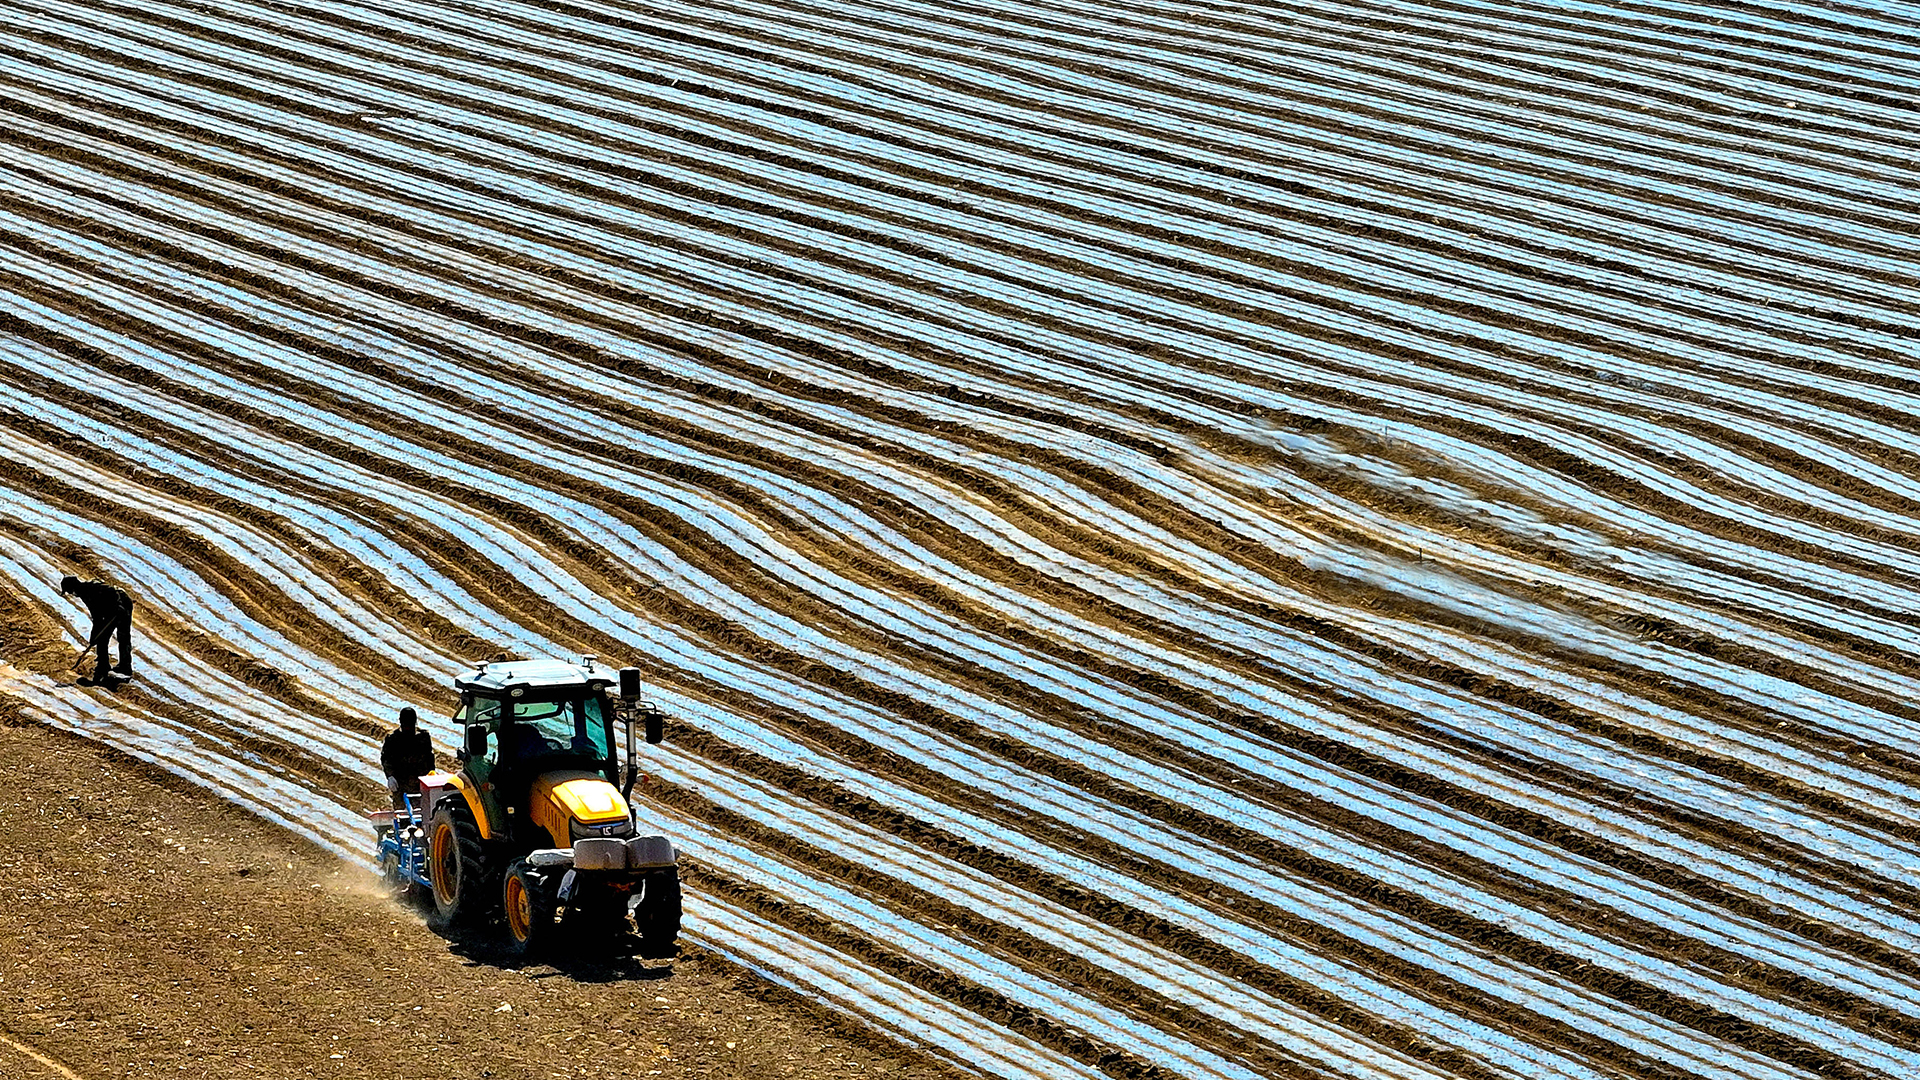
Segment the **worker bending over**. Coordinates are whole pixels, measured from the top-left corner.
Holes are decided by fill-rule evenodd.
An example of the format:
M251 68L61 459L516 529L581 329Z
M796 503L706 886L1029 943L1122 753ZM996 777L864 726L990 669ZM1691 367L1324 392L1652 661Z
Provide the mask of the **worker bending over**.
M88 645L96 650L96 665L90 681L97 684L105 683L115 676L123 679L132 678L130 636L133 601L125 590L98 580L83 580L71 574L62 578L61 593L78 597L84 604L93 622ZM110 669L108 655L109 640L118 635L119 663Z

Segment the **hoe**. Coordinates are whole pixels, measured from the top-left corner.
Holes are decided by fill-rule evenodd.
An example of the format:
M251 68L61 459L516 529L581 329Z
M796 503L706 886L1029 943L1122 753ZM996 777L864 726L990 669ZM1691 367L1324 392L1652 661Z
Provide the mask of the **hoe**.
M625 931L630 910L644 958L673 956L682 914L675 849L665 836L643 833L628 800L637 775L635 725L650 744L661 742L664 717L659 708L640 699L638 668L618 671L619 697L608 697L617 677L588 656L581 665L552 660L495 662L453 680L462 702L454 718L465 727L458 771L421 777L421 794L402 810L373 812L379 865L390 884L431 905L429 921L441 929L505 920L509 950L518 955L535 955L564 937L578 944L598 944ZM626 728L624 783L613 737L615 721Z

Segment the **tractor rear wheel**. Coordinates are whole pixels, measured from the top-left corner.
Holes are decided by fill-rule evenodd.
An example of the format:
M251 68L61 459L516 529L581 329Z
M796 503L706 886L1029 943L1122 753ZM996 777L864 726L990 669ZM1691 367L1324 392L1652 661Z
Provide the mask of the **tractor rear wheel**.
M476 923L492 911L499 895L499 871L492 865L472 813L462 800L455 798L438 807L429 823L426 853L433 905L432 924L441 929Z
M509 868L502 883L502 901L508 933L506 945L515 957L539 956L551 944L556 932L557 884L545 874L522 861Z
M639 956L648 959L662 959L674 956L682 915L681 889L677 869L669 868L650 873L645 877L642 895L632 913L640 938Z

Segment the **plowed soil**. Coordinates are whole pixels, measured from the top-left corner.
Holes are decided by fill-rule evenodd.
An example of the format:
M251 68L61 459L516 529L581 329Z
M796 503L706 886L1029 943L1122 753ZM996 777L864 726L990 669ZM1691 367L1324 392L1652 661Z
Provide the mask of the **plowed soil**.
M438 938L411 911L389 899L373 879L260 820L85 741L30 726L0 725L0 896L6 939L0 951L0 1076L12 1080L172 1077L379 1078L410 1076L527 1078L674 1077L891 1077L932 1080L953 1074L844 1024L696 947L671 964L651 966L630 959L562 961L560 965L507 966L479 945Z

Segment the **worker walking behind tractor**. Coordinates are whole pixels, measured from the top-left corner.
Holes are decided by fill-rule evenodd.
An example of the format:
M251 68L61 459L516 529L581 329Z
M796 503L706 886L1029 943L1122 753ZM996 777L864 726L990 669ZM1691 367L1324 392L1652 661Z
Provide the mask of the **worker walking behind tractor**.
M133 600L125 590L97 580L84 580L69 574L61 580L61 593L78 597L85 604L93 624L88 646L96 651L96 664L90 679L84 681L98 685L112 685L132 678L130 637ZM108 653L110 639L118 637L119 663L110 667Z

